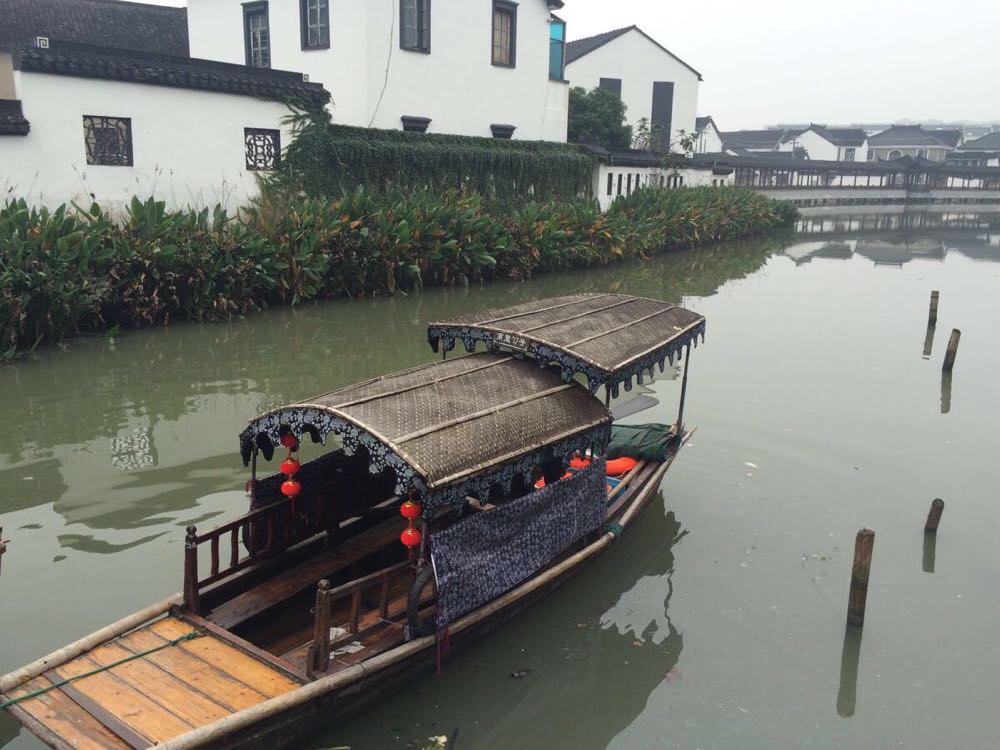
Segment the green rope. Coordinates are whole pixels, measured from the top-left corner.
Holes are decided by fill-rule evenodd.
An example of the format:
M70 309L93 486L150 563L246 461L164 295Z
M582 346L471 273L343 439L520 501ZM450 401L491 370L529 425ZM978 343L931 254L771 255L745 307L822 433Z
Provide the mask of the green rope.
M96 669L58 681L49 686L35 690L15 698L0 702L0 709L5 709L30 699L35 698L52 690L66 685L70 683L108 670L156 652L205 635L203 631L195 630L184 635L153 648L132 655Z
M621 524L615 523L610 523L605 525L605 531L613 534L616 539L622 536L624 532L624 528Z

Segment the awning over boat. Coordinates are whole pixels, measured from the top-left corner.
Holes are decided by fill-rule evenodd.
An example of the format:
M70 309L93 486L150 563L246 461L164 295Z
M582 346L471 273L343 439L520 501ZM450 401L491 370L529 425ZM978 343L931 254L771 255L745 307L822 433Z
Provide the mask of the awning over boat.
M240 436L242 459L248 463L256 446L269 460L284 433L290 432L301 440L306 435L324 443L329 432L338 433L348 456L364 451L371 474L395 471L397 494L419 493L427 510L452 502L459 506L466 495L486 497L494 484L503 484L507 490L517 475L527 482L540 462L592 448L602 452L610 436L611 413L580 384L563 382L557 374L510 355L486 353L435 363L358 384L267 412L253 420Z
M671 362L687 344L695 344L705 334L705 320L703 316L676 305L656 300L619 294L581 294L535 301L503 309L469 315L430 324L428 328L428 340L434 350L450 351L459 339L471 353L481 340L490 351L510 351L527 354L544 364L557 366L566 382L579 373L585 375L592 393L605 384L616 397L621 384L629 391L634 378L641 384L646 373L651 379L656 365L662 373L667 361Z

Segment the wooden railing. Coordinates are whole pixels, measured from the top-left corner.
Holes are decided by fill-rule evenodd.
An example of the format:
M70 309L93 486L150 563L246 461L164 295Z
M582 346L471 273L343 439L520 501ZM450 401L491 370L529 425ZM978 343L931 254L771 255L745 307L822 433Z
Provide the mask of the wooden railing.
M328 671L332 651L336 643L344 639L355 637L377 626L390 617L389 600L391 579L399 573L412 568L411 561L406 561L385 568L335 588L331 589L329 581L324 579L319 582L315 598L313 638L307 654L307 675ZM347 634L336 640L331 638L332 610L334 604L347 597L351 598L347 627ZM378 622L364 629L359 629L362 613L363 595L367 590L379 588Z
M290 546L329 530L327 502L317 493L309 497L298 497L294 505L286 499L258 509L200 535L195 526L187 526L185 544L184 591L185 606L193 613L199 612L200 593L203 589L238 573L262 559L285 550ZM199 546L209 545L209 574L201 579L199 571ZM246 537L246 553L241 549L244 533Z

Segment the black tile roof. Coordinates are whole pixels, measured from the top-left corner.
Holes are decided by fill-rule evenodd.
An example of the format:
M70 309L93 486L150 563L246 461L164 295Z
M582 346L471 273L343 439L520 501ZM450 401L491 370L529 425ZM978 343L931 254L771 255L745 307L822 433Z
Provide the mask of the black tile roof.
M700 132L710 124L711 122L714 126L714 122L711 116L707 116L703 117L696 117L695 130L696 133Z
M852 147L859 147L864 145L867 135L864 131L858 128L829 128L819 125L812 125L809 129L816 133L832 144L837 146Z
M894 125L886 130L869 137L869 145L873 147L943 147L947 145L919 125Z
M108 0L0 0L0 45L16 46L30 44L35 37L41 36L56 40L179 56L188 56L189 50L186 8Z
M70 76L118 80L136 83L202 90L250 96L276 101L296 101L303 105L324 106L329 99L329 94L320 84L304 82L300 73L259 68L187 57L176 57L53 41L49 49L26 47L15 49L13 57L14 68L19 70Z
M747 148L776 148L785 138L789 131L782 129L768 129L760 130L725 131L720 134L725 145Z
M1000 177L1000 168L981 166L962 166L925 159L906 156L889 161L863 161L851 162L820 160L793 160L790 164L786 152L767 152L738 156L727 154L695 154L691 160L699 165L764 168L769 167L807 171L816 170L850 171L862 174L895 173L913 169L944 174L973 175L992 177Z
M23 117L20 100L4 100L0 99L0 135L27 135L30 129L29 121Z
M957 147L961 141L962 137L962 131L949 129L934 129L927 132L935 138L945 144L953 148Z
M567 65L592 52L631 31L636 31L687 68L701 80L702 76L697 70L671 52L649 35L644 32L637 25L632 25L573 41L569 42L567 46Z
M977 150L1000 151L1000 130L983 136L977 139L965 143L958 148L961 150Z

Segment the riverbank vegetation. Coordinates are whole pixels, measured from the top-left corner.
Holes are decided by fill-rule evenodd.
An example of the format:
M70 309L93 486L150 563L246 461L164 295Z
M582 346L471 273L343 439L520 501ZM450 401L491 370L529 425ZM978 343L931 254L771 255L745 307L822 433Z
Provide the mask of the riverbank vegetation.
M793 223L795 208L739 188L699 188L672 190L649 187L617 200L606 213L593 200L581 198L523 204L502 209L474 195L452 191L370 192L359 188L334 201L272 194L236 217L220 210L168 212L162 202L134 199L118 221L95 205L88 210L64 205L53 211L29 207L23 200L9 201L0 208L0 353L10 357L45 342L117 328L166 324L177 319L199 321L226 319L274 305L345 296L390 294L418 289L424 285L453 285L492 279L527 279L536 273L606 265L668 249L761 234Z

